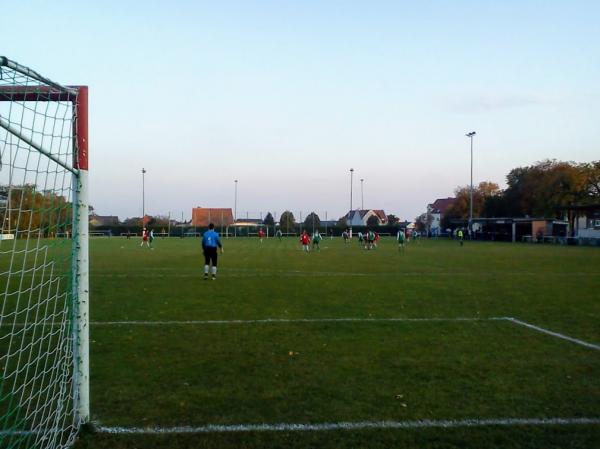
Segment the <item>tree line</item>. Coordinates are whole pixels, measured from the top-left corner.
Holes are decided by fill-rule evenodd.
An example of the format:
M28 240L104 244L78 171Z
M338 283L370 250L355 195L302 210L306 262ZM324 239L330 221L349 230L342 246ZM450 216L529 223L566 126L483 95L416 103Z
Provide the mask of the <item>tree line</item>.
M600 160L586 163L580 163L552 160L545 160L529 166L514 168L506 176L506 189L500 189L497 183L485 181L473 187L473 216L477 218L512 217L533 217L556 218L562 217L562 208L574 205L596 204L600 202ZM455 201L445 212L442 223L442 228L447 229L452 220L469 219L470 207L470 186L460 186L455 189ZM427 230L431 222L429 214L425 213L415 219L419 227Z

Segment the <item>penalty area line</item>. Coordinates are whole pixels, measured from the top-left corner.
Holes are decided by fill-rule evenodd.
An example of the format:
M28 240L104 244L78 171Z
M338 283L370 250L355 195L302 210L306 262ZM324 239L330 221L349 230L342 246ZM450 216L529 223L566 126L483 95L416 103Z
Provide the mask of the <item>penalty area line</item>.
M581 418L507 418L485 419L439 420L382 421L337 422L327 423L305 423L250 424L224 425L184 426L166 427L121 427L97 426L97 432L111 434L193 434L216 433L261 432L292 432L379 429L409 429L432 428L450 428L496 426L535 426L594 425L600 424L600 418L585 417Z
M585 341L581 340L547 329L528 323L512 317L508 317L506 320L513 323L536 331L542 333L582 346L588 348L600 351L600 345L589 343Z
M154 321L150 320L146 321L97 321L89 323L95 326L111 326L128 325L151 326L178 325L211 325L244 324L266 324L289 323L309 323L364 322L450 322L493 321L505 321L511 319L507 317L460 317L446 318L442 317L420 318L367 318L350 317L346 318L292 318L288 319L282 318L274 318L242 320L188 320Z

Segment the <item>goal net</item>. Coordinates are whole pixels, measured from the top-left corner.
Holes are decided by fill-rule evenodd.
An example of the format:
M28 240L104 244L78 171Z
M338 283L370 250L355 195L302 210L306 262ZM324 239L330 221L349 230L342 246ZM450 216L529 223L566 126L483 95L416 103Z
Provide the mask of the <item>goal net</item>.
M87 163L87 87L65 87L51 81L35 72L4 57L0 57L0 370L0 448L63 448L71 445L81 424L89 420L88 330Z

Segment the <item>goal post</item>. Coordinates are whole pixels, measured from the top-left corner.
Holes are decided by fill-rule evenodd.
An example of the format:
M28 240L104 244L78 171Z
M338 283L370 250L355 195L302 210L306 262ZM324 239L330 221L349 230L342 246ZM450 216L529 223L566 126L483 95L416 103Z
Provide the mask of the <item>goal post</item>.
M88 159L88 86L63 86L20 64L0 55L0 368L3 373L0 384L0 446L15 448L35 447L46 448L62 448L71 446L80 426L90 421L89 380L89 336Z

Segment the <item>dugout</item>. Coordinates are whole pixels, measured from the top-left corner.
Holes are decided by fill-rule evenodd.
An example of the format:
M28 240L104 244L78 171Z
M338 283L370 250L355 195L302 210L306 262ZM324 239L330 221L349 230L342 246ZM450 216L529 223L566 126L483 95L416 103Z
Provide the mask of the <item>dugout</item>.
M567 237L567 232L568 222L564 220L560 220L551 218L542 218L524 217L522 218L477 218L473 219L473 225L478 224L481 229L474 234L476 239L496 241L505 241L516 242L520 241L541 242L558 242Z

